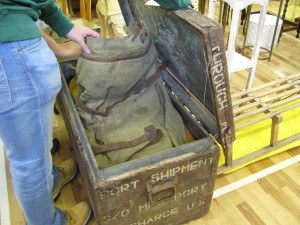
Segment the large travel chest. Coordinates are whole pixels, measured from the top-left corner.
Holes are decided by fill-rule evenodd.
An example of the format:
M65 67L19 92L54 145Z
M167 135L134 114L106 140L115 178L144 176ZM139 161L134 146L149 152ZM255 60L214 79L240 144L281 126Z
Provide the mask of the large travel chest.
M167 67L163 73L163 78L166 88L175 107L182 117L194 140L187 144L158 153L111 167L103 169L99 168L85 134L84 129L77 112L67 85L75 74L76 60L60 61L63 78L63 87L59 96L59 100L73 148L78 161L80 172L84 179L86 189L97 223L103 225L116 225L123 224L129 225L146 224L177 225L204 216L209 210L217 171L220 148L224 149L234 141L234 130L228 78L222 31L222 27L203 15L191 9L186 9L175 11L166 11L158 7L145 6L145 0L128 0L128 6L130 12L137 22L145 28L153 38L161 59L167 63Z

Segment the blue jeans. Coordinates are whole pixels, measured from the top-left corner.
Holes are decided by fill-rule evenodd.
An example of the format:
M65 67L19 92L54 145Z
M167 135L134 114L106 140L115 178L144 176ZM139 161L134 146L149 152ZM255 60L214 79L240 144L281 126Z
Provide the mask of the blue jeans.
M53 110L55 98L61 88L61 82L60 73L56 58L42 37L28 40L4 43L0 43L0 138L4 143L10 167L15 194L24 213L28 225L63 225L67 222L64 215L59 209L55 208L52 198L53 177L52 174L52 160L50 152L52 145L52 124Z

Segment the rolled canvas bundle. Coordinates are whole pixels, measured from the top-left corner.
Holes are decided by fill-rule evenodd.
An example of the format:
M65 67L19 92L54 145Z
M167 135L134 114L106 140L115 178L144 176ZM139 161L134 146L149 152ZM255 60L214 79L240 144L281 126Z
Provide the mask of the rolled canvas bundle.
M108 167L172 148L187 142L182 119L172 104L162 81L161 72L164 67L158 63L158 54L152 40L145 31L133 26L126 37L102 39L87 38L87 43L92 52L90 55L82 54L78 61L77 68L77 85L79 89L79 95L76 99L77 109L83 123L88 140L95 154L99 167Z

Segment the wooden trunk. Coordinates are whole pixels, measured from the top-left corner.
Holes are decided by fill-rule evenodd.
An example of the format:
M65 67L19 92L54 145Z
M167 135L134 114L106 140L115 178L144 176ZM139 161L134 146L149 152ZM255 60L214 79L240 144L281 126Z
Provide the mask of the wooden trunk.
M158 7L146 7L144 0L128 0L128 9L137 22L145 28L153 38L160 55L160 59L167 62L167 67L163 74L163 79L174 106L181 115L187 128L193 136L195 140L187 144L135 160L104 169L99 168L85 134L83 127L68 89L68 83L75 74L76 60L64 61L60 63L63 76L63 88L59 96L59 100L73 148L86 186L86 190L97 222L102 225L117 225L121 224L134 225L150 224L173 225L180 224L204 216L209 210L217 172L220 149L216 143L217 140L223 148L234 141L234 130L228 78L223 40L222 27L201 14L191 9L187 9L175 11L166 11Z

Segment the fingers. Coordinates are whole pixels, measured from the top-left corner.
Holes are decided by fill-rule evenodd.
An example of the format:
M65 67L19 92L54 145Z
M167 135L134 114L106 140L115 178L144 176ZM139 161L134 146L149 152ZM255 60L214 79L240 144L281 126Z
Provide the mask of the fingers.
M85 42L84 38L87 36L91 36L95 38L99 38L101 36L98 33L90 29L85 27L86 28L84 34L85 32L83 39L81 40L79 44L80 44L83 50L86 54L90 54L91 52L86 43Z
M78 26L75 25L66 36L68 38L76 42L81 46L83 50L86 54L90 54L91 52L86 44L84 39L85 39L86 36L91 36L95 38L99 38L100 36L98 33L90 29L90 28Z
M99 33L96 32L90 29L87 30L87 35L85 36L91 36L95 38L100 38L100 37Z
M84 40L84 39L80 40L78 43L81 47L83 51L87 54L90 54L91 52Z

